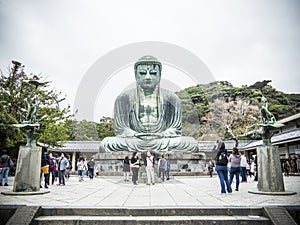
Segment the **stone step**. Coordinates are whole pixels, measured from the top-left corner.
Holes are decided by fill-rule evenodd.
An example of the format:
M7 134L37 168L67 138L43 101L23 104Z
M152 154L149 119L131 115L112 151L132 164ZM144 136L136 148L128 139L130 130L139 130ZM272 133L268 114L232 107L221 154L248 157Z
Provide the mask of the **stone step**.
M264 216L264 211L262 207L249 207L245 208L237 207L228 207L230 208L222 207L176 207L172 208L164 207L148 207L144 208L130 207L118 208L110 207L112 208L102 207L81 208L71 207L66 208L64 207L42 207L40 211L40 216Z
M268 218L261 216L201 216L128 216L80 216L76 215L72 216L70 215L68 216L40 216L36 218L33 222L33 224L38 225L69 225L78 224L82 225L86 224L121 225L127 224L142 225L152 225L157 224L161 225L194 224L192 225L203 224L208 225L223 224L238 225L236 224L251 225L270 225L272 224Z

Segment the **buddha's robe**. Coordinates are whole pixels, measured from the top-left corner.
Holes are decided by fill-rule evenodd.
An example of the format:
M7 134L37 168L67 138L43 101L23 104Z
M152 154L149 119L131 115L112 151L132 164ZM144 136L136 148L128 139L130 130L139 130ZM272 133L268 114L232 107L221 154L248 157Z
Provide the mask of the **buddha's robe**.
M145 151L149 150L154 151L183 151L194 152L198 150L197 143L194 138L181 136L181 104L179 98L171 92L164 89L160 89L156 96L147 100L145 96L137 92L138 89L131 89L120 94L115 101L114 112L114 125L116 137L108 137L103 140L101 144L102 150L109 151Z

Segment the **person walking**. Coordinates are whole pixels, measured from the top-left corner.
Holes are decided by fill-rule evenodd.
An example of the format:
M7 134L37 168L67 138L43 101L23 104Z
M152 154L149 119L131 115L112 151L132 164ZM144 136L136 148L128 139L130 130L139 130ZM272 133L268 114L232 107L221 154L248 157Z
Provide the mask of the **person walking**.
M164 155L161 155L161 159L160 157L158 164L159 170L159 178L161 178L161 181L164 182L165 180L166 171L167 167L167 162L165 158L164 159Z
M227 191L230 195L232 192L232 191L228 178L228 171L227 167L228 161L227 150L225 147L225 143L223 142L221 142L219 150L215 158L216 164L216 171L218 175L220 181L221 191L221 195L226 194L226 191L225 186L226 184Z
M166 172L166 180L169 180L170 178L170 174L169 176L170 172L170 163L168 159L167 161L167 165L166 169L167 167Z
M94 176L94 174L95 162L93 156L91 159L87 164L88 169L88 173L90 180L93 180Z
M134 185L138 185L138 174L140 166L140 160L138 156L138 153L137 152L133 152L131 160L131 166L133 175L132 176L132 181Z
M55 180L56 181L57 181L58 173L58 169L57 171L58 165L57 167L57 162L53 156L53 153L50 153L49 155L50 161L49 172L51 175L51 184L53 185ZM50 181L50 178L49 179Z
M243 152L241 152L241 158L240 167L241 175L242 179L241 182L247 182L247 168L248 162L247 164L247 159Z
M47 151L47 148L43 146L42 148L41 161L41 165L40 182L40 188L42 188L42 175L44 175L44 188L46 188L47 190L49 183L49 175L50 177L49 171L50 161L50 157Z
M67 156L68 164L66 168L65 175L66 180L68 181L69 180L72 169L72 165L71 156L69 155Z
M66 168L68 165L68 161L66 157L65 159L64 153L61 153L61 155L59 159L58 160L58 170L59 184L57 185L61 185L65 186L65 174Z
M124 177L124 181L127 182L129 181L130 165L130 161L128 156L126 156L123 161L123 169Z
M209 161L208 167L208 171L211 178L212 177L213 169L214 166L212 161Z
M86 168L87 170L87 165L85 160L83 156L80 156L77 163L78 176L79 182L83 182L84 181L83 179Z
M235 191L239 191L239 187L240 179L239 180L240 172L241 156L238 149L239 148L234 147L232 151L232 153L229 158L230 166L231 164L230 173L230 178L229 182L231 186L233 179L234 175L236 178L236 186Z
M155 182L154 170L155 168L155 159L151 152L149 151L147 151L146 164L147 183L147 185L150 185L152 183L154 186Z
M4 178L4 186L8 186L8 176L10 168L11 167L13 167L13 163L9 155L8 155L6 150L3 150L2 153L2 155L0 159L0 186L2 186L3 184L3 180Z

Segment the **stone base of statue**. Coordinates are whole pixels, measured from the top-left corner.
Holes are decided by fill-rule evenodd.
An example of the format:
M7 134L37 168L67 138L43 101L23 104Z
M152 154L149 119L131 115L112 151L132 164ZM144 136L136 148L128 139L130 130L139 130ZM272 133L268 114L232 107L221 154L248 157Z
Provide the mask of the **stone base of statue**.
M270 195L289 195L296 194L296 192L291 192L285 191L281 165L280 161L279 152L279 148L272 146L263 146L257 148L257 152L258 180L258 190L253 191L249 191L249 193L257 194Z
M17 162L16 173L14 181L13 190L12 192L6 192L2 194L21 195L42 194L49 193L49 190L44 190L40 191L40 176L41 154L42 150L41 147L33 146L20 146L18 158Z
M170 163L170 177L177 176L185 176L202 175L207 173L205 169L206 169L206 157L204 153L195 153L173 152L167 152L169 153L164 153L165 157ZM101 169L100 174L102 176L123 176L123 160L127 155L130 159L132 152L111 152L109 153L99 153L94 156L95 162L99 165ZM142 183L146 181L146 174L145 167L143 164L140 169L139 178L139 182ZM155 173L157 178L158 177L158 169L156 166ZM155 158L157 159L161 155L157 152ZM159 182L160 180L156 178L156 181Z

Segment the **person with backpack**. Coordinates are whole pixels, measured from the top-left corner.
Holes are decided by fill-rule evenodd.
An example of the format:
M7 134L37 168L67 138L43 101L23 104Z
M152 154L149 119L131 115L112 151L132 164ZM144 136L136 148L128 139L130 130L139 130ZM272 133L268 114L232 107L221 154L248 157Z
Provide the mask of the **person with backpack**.
M232 153L229 158L229 161L231 165L230 170L230 177L229 181L231 186L233 179L234 175L236 178L236 186L235 191L239 191L239 185L240 181L239 177L240 175L240 171L241 155L238 149L239 148L234 147L232 151Z
M88 175L91 181L92 179L93 181L94 176L94 172L95 162L93 156L90 161L87 163L88 171Z
M3 150L2 153L2 155L0 159L0 186L2 186L3 178L5 182L4 186L8 186L8 179L9 169L13 167L14 165L13 161L11 159L8 155L6 150Z
M227 166L228 162L227 149L225 148L225 144L223 141L221 144L218 152L215 159L216 163L216 171L218 175L220 181L221 189L221 195L226 194L226 191L225 186L226 184L227 191L230 195L232 192L232 191L228 178L228 171Z
M158 162L159 172L159 178L161 178L161 181L164 182L165 178L166 171L167 167L167 162L165 158L164 159L164 155L161 155L161 157Z

